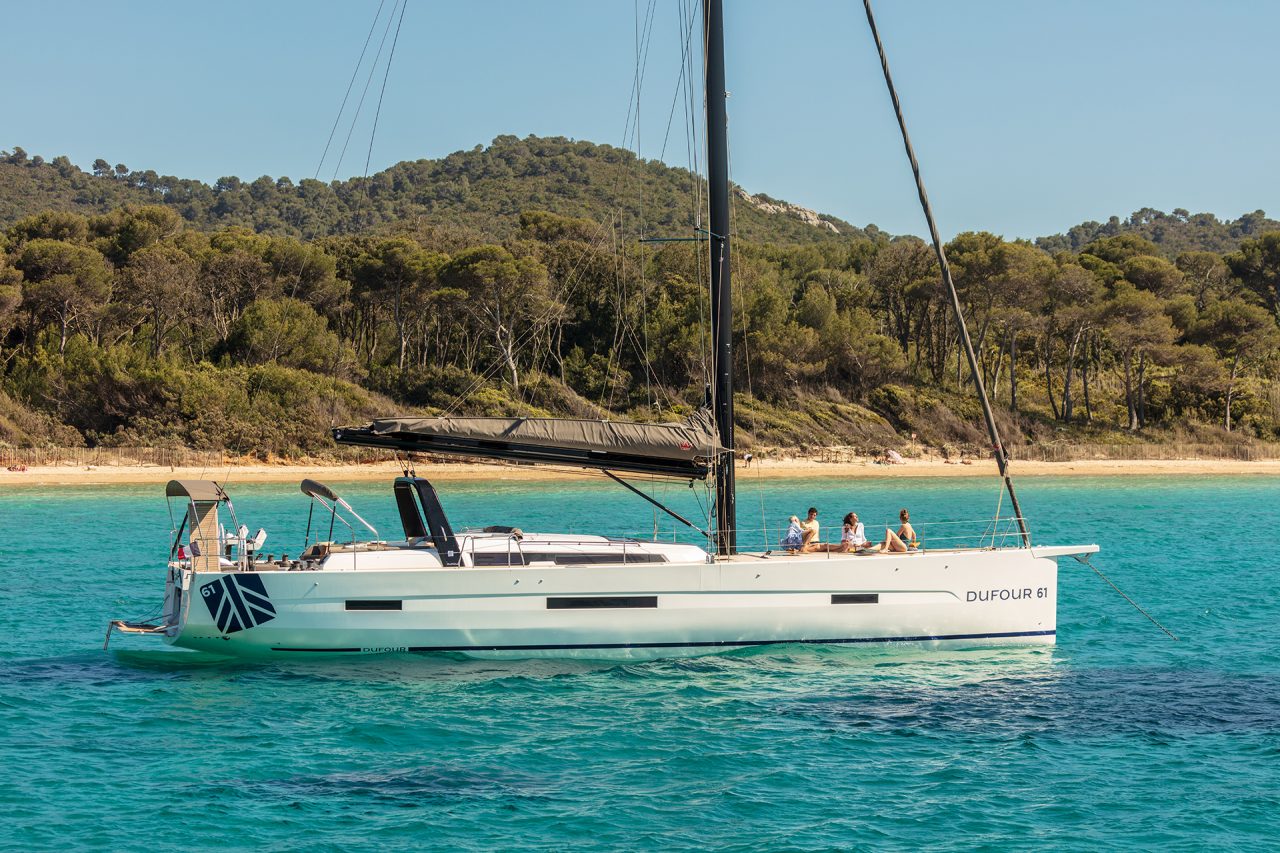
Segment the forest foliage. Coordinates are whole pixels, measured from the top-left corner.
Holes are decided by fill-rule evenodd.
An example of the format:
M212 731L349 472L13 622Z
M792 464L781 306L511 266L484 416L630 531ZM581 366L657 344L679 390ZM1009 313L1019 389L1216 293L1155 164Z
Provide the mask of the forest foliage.
M310 183L204 190L167 183L163 204L123 166L94 175L9 153L1 185L10 220L0 233L0 440L12 443L169 444L281 455L326 448L328 427L395 412L531 413L666 419L696 407L707 383L707 263L705 242L641 243L638 210L601 207L609 178L585 171L577 197L560 193L587 143L500 138L490 150L395 167L374 177L406 190L348 204L362 190ZM1091 437L1132 440L1177 429L1273 439L1280 435L1280 327L1280 229L1259 212L1242 225L1141 210L1126 222L1090 223L1036 244L979 232L960 234L946 246L984 375L1010 442ZM733 269L739 424L746 442L886 447L911 434L929 445L982 444L979 421L933 250L921 240L838 224L832 230L794 221L772 233L768 217L736 231ZM671 220L649 219L644 233L690 230L688 176L592 145L599 162L617 158L618 180L671 181ZM22 216L13 207L12 170L70 172L64 186L103 187L86 213L82 195ZM486 162L502 179L470 182L474 205L423 207L443 172L465 177ZM539 167L547 186L542 195L500 194L501 180L522 188ZM533 154L512 164L502 152L544 145L578 154ZM1238 228L1220 250L1198 248L1221 228ZM754 207L739 202L733 210L739 227L749 225Z

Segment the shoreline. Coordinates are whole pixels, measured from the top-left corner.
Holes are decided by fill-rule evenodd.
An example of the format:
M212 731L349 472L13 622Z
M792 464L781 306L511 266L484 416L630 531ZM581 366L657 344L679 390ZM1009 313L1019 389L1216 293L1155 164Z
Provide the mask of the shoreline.
M228 483L289 483L308 477L324 481L342 482L387 480L402 473L394 461L365 464L329 465L284 464L233 464L211 468L156 466L34 466L20 472L0 469L0 487L159 484L175 479L211 479ZM1280 459L1246 461L1224 459L1150 460L1105 460L1050 461L1012 461L1009 472L1016 477L1067 476L1158 476L1261 475L1280 476ZM797 458L756 461L749 468L739 463L736 474L740 480L818 477L868 478L969 477L997 477L996 466L990 459L954 464L936 460L912 460L896 465L877 464L870 459L848 462L828 462ZM575 480L595 473L583 470L473 463L419 464L418 473L434 481L493 481L526 482Z

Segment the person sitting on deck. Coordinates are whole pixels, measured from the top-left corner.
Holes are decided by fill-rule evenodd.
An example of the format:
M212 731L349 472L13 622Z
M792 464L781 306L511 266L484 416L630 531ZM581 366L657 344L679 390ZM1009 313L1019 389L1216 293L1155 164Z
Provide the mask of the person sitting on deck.
M865 526L860 522L856 513L850 512L843 519L842 535L838 550L844 553L859 551L866 548L868 544L865 534Z
M886 527L886 535L884 540L880 545L864 549L861 553L907 553L910 549L897 534L890 529Z
M818 520L818 510L814 507L809 507L806 520L800 524L802 535L801 553L812 553L827 550L819 540L820 534L820 526Z
M901 524L899 529L896 533L886 526L884 541L877 546L872 546L864 540L864 544L857 551L861 554L884 553L905 553L918 550L918 543L914 529L909 521L909 512L904 507L899 514ZM863 526L858 524L858 529Z
M797 553L803 544L803 532L801 523L797 516L793 515L789 519L789 524L786 532L780 541L780 545L789 553Z
M896 534L897 538L909 549L918 548L918 537L909 519L910 518L908 509L904 508L899 512L900 526Z

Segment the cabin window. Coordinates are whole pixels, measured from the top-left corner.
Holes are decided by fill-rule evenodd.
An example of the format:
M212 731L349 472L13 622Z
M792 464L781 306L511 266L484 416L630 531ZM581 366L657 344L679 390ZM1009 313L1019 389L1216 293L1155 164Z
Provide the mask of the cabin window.
M523 555L517 551L512 552L486 553L476 553L472 554L473 566L478 567L519 566L525 565L527 559L537 559L537 555Z
M625 553L619 552L611 553L560 553L546 556L554 560L557 565L629 564L660 563L668 562L665 555L640 552ZM530 558L534 559L535 555L530 554Z
M831 604L874 604L878 603L878 593L851 593L849 594L833 594L831 597Z
M547 609L612 609L657 608L657 596L627 596L625 597L548 597L547 602Z
M344 608L348 611L399 611L403 609L402 604L402 600L346 600Z
M472 555L473 565L479 567L520 566L535 562L552 562L557 565L565 566L586 565L620 565L664 563L669 561L665 555L639 552L625 553L620 552L608 553L570 553L566 552L554 553L513 550L509 552L480 552Z

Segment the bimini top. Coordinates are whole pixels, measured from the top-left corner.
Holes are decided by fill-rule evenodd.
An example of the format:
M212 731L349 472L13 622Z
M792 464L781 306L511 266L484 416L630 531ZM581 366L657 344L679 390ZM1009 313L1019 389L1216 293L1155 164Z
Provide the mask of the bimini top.
M220 485L213 481L197 480L172 480L167 483L166 490L166 497L186 497L193 501L226 501L230 499Z
M441 417L379 419L364 427L335 429L332 434L338 443L432 453L654 474L702 479L710 473L716 454L722 450L708 412L700 410L681 423L650 424L622 421L551 418Z

